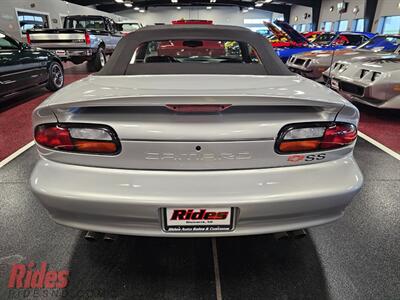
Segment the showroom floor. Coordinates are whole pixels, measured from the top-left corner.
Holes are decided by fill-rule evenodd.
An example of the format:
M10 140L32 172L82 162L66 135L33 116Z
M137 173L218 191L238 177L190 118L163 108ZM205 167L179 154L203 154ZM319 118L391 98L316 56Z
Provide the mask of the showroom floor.
M59 298L76 298L77 294L96 296L101 299L217 299L217 291L226 299L400 299L400 293L400 218L400 203L399 198L400 174L399 161L360 138L356 147L355 155L365 177L365 185L342 219L334 223L309 230L309 236L299 240L276 240L270 235L232 238L205 239L169 239L130 237L121 237L110 244L104 241L88 242L83 237L84 233L57 225L50 220L45 211L33 197L28 184L29 174L37 158L36 150L30 149L0 169L0 215L0 277L7 278L10 264L17 262L47 262L52 270L70 270L70 283L66 290L60 292ZM0 283L0 299L4 299L16 290L8 290L3 279Z
M57 225L49 219L45 211L32 195L28 183L30 173L37 158L35 150L30 148L0 169L0 278L8 278L10 266L14 263L47 262L52 270L70 270L70 283L66 290L55 291L45 299L89 298L106 299L222 299L260 299L400 299L400 218L400 168L398 160L371 144L360 138L355 149L355 156L365 177L364 187L342 219L334 223L310 229L307 237L300 240L276 240L270 235L232 238L205 239L167 239L132 237L120 237L114 242L86 242L83 232ZM34 107L50 95L46 92L41 91L29 97L29 101L21 97L17 106L9 107L0 112L0 141L4 146L0 155L0 161L32 140L30 114ZM396 112L379 112L361 106L361 131L400 153L399 127L400 121ZM11 294L19 291L7 289L7 280L0 280L0 299L15 298L27 299L36 298L32 295ZM86 76L84 66L68 67L65 79L70 82Z

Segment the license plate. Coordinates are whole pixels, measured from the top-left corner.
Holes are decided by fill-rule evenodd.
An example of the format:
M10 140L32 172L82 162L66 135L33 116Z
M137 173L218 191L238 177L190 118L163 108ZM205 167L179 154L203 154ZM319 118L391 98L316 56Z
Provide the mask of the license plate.
M66 56L66 51L64 50L56 50L55 53L56 55L61 57Z
M234 215L235 211L234 208L162 208L163 230L166 232L176 232L180 233L189 232L215 232L232 231L234 228Z
M331 88L337 90L339 90L339 81L335 79L332 79L331 82Z

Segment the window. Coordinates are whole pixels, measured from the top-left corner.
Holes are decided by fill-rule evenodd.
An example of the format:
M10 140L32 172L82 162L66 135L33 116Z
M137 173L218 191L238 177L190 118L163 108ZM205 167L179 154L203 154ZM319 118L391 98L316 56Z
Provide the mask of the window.
M332 43L335 45L354 46L358 46L362 44L368 40L367 38L362 35L356 34L339 34Z
M130 64L145 63L200 63L204 64L229 63L262 64L257 53L253 47L246 43L235 41L205 40L168 40L166 41L152 41L141 44L135 51Z
M333 25L332 27L333 23L331 22L323 22L321 25L321 30L324 31L328 32L333 31Z
M19 46L16 41L11 38L4 35L5 34L0 33L0 50L6 50L15 49L19 49Z
M384 34L399 34L400 32L400 16L387 16L382 18L382 23L380 32Z
M49 25L48 16L43 14L27 12L23 11L17 11L18 18L20 29L22 34L25 34L27 30L49 28Z
M105 30L105 25L104 20L103 18L79 17L75 17L71 18L66 16L65 21L66 25L65 28L75 29L79 29L100 30Z
M365 19L354 19L352 25L352 30L358 32L363 32L364 30Z
M300 28L296 29L299 31L303 33L311 31L312 24L308 23L309 24L302 24L301 23Z
M116 25L119 31L130 32L134 31L140 28L140 25L137 23L121 23Z
M344 32L342 31L347 31L348 29L348 20L343 20L335 22L335 31Z
M330 44L335 37L336 35L333 33L325 33L320 35L314 40L314 44L315 43L319 45L326 45Z

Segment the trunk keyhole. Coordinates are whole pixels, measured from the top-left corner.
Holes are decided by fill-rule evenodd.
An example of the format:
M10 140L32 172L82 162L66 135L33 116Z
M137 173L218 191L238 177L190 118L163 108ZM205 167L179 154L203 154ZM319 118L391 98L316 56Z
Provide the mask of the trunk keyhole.
M197 146L195 147L196 151L200 151L201 149L201 147L199 146Z

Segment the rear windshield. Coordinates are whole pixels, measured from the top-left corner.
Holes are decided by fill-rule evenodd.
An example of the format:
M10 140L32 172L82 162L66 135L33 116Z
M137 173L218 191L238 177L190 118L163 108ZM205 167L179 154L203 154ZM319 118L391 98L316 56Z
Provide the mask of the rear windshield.
M105 30L105 26L104 19L102 18L66 18L65 21L64 28L71 29L80 29L97 30L102 31L100 30Z
M215 40L159 40L157 41L151 41L141 44L135 50L131 60L130 64L147 63L197 63L212 64L227 63L250 64L261 64L261 61L255 49L247 43L237 41Z

